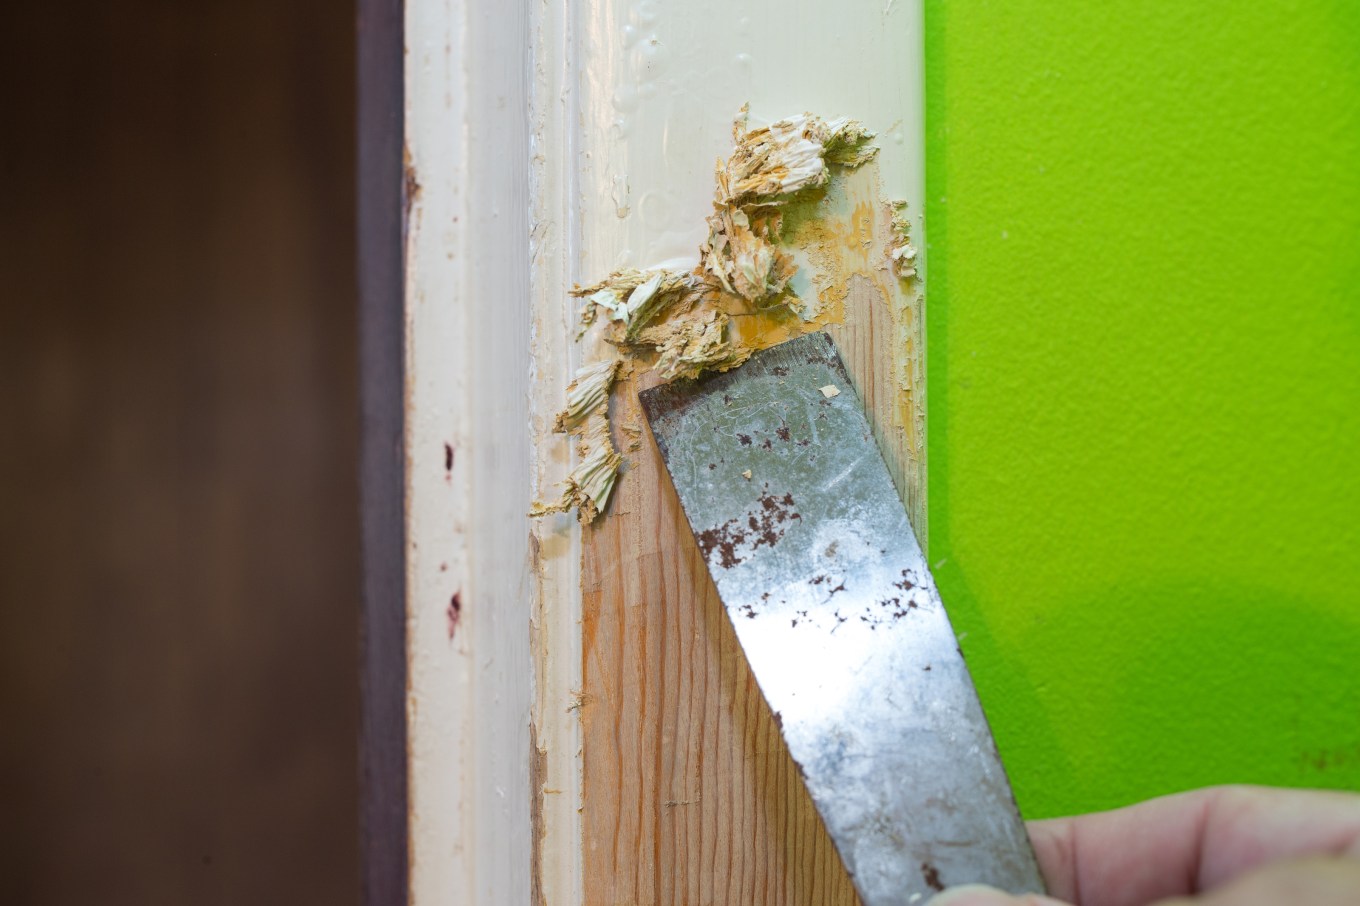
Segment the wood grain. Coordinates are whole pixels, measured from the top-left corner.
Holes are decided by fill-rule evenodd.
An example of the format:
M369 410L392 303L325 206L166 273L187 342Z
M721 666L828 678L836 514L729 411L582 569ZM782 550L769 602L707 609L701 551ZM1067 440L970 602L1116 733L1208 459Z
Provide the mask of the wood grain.
M587 530L585 542L583 639L585 690L581 709L585 742L585 902L622 906L636 904L777 904L854 903L851 887L743 657L672 488L648 440L610 518Z
M608 517L585 529L583 544L583 847L585 903L612 906L651 904L852 904L858 900L751 674L649 434L644 439L618 489ZM923 507L920 441L922 388L912 381L920 320L915 288L889 277L880 267L886 217L874 212L868 225L872 246L843 260L845 323L831 329L880 434L879 439L914 517ZM636 388L626 383L619 396L622 422L634 416ZM849 190L870 197L877 191L876 180L869 173Z

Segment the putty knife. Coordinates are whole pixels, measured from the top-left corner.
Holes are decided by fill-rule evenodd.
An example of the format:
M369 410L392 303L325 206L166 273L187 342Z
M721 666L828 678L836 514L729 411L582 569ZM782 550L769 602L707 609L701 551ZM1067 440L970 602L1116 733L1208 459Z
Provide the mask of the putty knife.
M977 881L1015 892L1044 890L1034 855L956 639L917 540L841 359L828 335L816 332L757 353L735 371L660 386L640 394L647 419L738 639L815 804L865 906L919 903L946 886Z

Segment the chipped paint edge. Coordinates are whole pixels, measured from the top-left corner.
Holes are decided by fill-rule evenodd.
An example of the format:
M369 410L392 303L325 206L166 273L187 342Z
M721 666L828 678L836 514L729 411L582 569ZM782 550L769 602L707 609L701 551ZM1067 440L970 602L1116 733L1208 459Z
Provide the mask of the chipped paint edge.
M579 219L572 203L579 190L576 168L578 110L577 21L569 0L549 0L531 7L529 26L530 56L530 297L533 310L533 397L531 407L534 433L533 488L535 499L546 498L569 467L570 447L551 431L582 351L576 339L576 306L568 304L564 289L571 284L580 247ZM532 905L570 906L584 901L582 805L582 733L577 702L582 686L581 530L574 517L559 515L533 521L535 587L531 625L534 671L534 700L531 720L534 751Z

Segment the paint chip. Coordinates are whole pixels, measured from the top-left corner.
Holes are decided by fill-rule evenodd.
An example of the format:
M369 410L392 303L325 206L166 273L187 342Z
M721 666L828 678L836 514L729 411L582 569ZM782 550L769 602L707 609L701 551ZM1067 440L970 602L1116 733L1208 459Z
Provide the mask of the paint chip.
M900 279L909 279L917 275L916 261L917 251L909 240L909 222L906 215L907 202L903 201L890 202L890 229L894 237L887 247L888 264L892 272Z
M824 397L829 399L840 395L841 391L834 385L830 384L819 388Z
M605 507L623 460L612 444L608 407L609 395L625 359L642 363L663 380L694 378L705 372L730 370L742 364L753 352L732 325L732 319L784 306L807 322L815 316L788 286L798 267L780 244L785 206L828 184L834 168L855 169L875 158L874 133L847 117L827 120L805 112L753 130L748 127L748 109L745 104L733 124L733 154L717 163L713 209L697 263L691 268L620 268L595 284L573 287L570 295L587 300L580 314L579 339L594 328L617 351L608 361L582 367L568 390L568 407L558 418L555 430L576 437L578 462L555 501L534 503L531 516L575 509L582 523L591 523ZM639 437L625 427L629 451L640 448ZM821 391L829 398L840 393L832 386Z
M608 420L609 393L623 363L615 358L580 368L568 389L568 406L556 419L554 431L576 437L579 463L567 478L559 499L551 502L535 502L529 513L535 517L576 509L581 523L589 523L605 507L613 487L622 458L613 447Z
M752 470L748 469L741 473L744 478L748 481L752 479L753 474Z

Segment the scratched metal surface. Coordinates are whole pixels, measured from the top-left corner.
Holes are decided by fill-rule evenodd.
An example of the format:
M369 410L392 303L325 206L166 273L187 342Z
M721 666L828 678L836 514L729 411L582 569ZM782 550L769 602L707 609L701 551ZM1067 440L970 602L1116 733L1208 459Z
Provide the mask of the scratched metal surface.
M978 881L1015 892L1043 890L1030 844L945 610L852 385L830 337L817 332L759 353L734 372L662 386L642 393L643 407L697 541L746 656L865 906L920 903L945 886ZM830 398L819 389L830 385L840 392Z

